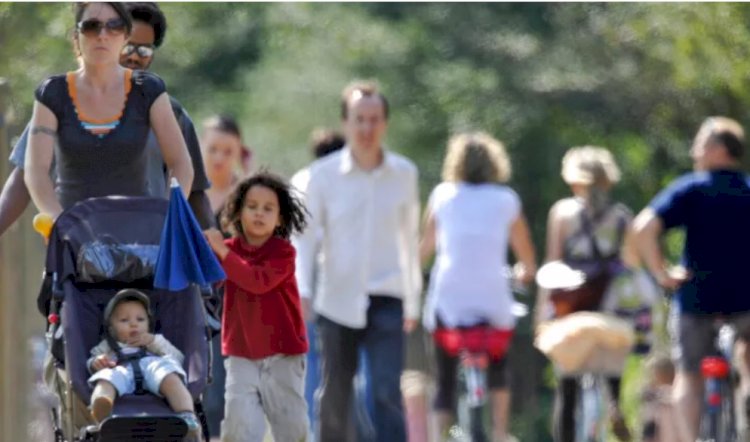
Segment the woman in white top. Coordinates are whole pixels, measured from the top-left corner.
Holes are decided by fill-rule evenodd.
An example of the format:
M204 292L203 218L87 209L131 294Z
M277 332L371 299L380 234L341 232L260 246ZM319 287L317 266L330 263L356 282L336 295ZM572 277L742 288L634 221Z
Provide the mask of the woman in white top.
M424 320L426 328L431 331L441 327L469 326L486 323L495 328L510 329L514 327L512 308L513 300L507 268L508 244L520 262L515 266L516 278L525 283L532 280L536 269L534 249L518 195L503 183L507 182L511 172L510 163L503 144L482 132L456 135L450 139L443 169L443 182L433 190L426 209L424 233L420 246L422 262L426 262L437 252L432 272ZM455 389L457 358L449 356L441 348L436 348L438 372L438 390L434 404L443 435L448 431L454 419L456 402ZM510 399L505 358L493 361L488 368L488 383L491 393L493 416L494 440L508 441L507 425Z

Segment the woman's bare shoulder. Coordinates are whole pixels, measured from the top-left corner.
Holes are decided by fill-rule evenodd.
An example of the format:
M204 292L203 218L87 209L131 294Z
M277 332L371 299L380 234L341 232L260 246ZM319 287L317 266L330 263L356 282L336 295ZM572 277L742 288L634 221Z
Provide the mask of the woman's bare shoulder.
M550 210L550 217L559 220L569 220L577 217L583 208L580 202L576 198L568 197L557 201Z

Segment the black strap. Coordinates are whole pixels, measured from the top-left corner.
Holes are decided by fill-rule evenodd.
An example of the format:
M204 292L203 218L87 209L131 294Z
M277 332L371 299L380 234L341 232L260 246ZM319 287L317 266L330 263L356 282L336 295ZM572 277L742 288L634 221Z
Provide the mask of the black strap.
M592 251L594 255L595 260L600 261L604 261L601 251L598 246L594 232L594 226L592 222L587 215L584 207L580 212L580 215L582 227L582 232L586 235L590 242L592 247ZM605 213L609 210L606 210L602 213Z
M138 353L131 355L129 362L133 370L134 375L135 389L134 394L139 395L143 395L147 391L143 388L143 384L144 378L143 373L139 363L140 359L146 356L146 352L144 348L141 348Z
M148 355L148 353L145 347L140 347L138 352L126 355L122 353L120 346L112 336L107 333L106 338L109 345L115 352L117 359L117 365L123 365L130 364L133 371L135 386L134 394L138 395L142 395L146 393L146 391L143 387L144 376L139 363L140 359Z
M617 247L614 255L610 257L604 257L598 245L594 232L596 221L600 220L606 216L610 211L613 206L609 206L593 221L588 217L585 208L581 210L580 215L582 227L582 231L588 238L591 244L595 260L599 261L603 261L617 256L622 248L626 226L626 220L622 217L618 219L616 243Z

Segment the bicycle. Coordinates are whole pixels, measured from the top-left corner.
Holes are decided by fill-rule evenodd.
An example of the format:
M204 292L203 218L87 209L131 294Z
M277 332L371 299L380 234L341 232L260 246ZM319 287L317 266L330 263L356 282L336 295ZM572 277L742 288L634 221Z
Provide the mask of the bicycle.
M701 442L734 442L738 440L734 401L735 383L735 374L732 369L732 356L735 339L735 330L733 326L721 320L716 320L715 327L717 334L715 341L715 354L701 359L701 373L705 389L699 436Z
M498 360L505 356L513 336L513 329L502 329L494 328L484 322L470 327L444 328L435 331L434 340L449 356L459 356L457 380L458 386L457 424L448 431L452 441L490 442L491 438L486 430L492 426L487 422L488 410L487 404L489 393L487 382L487 369L491 361ZM513 306L513 315L518 318L526 316L529 310L523 303L515 302ZM524 295L526 288L516 285L513 289L514 296Z
M512 329L496 329L484 324L462 328L441 329L436 331L434 337L437 344L450 355L459 357L458 375L459 395L457 419L458 424L451 429L451 437L455 440L466 440L466 435L472 442L486 442L490 440L487 435L485 418L488 393L486 371L491 361L502 358L508 350L513 333Z
M605 396L606 388L602 388L606 383L603 375L591 372L582 374L578 382L578 400L576 406L576 442L605 442L607 433L606 416L604 405L608 402Z
M576 383L574 424L574 441L579 442L605 442L608 432L608 411L605 406L611 402L606 377L619 375L635 340L632 327L623 320L598 312L576 312L564 316L548 323L540 329L534 344L555 363L560 374L566 377L576 377ZM574 289L585 282L585 274L572 268L561 262L557 261L546 264L538 270L536 280L539 287L549 289ZM569 334L571 329L578 329L576 335L585 338L585 345L579 338L561 341L558 336ZM606 330L609 337L605 340L601 333ZM598 337L596 342L591 342L594 336ZM590 328L590 333L583 332Z

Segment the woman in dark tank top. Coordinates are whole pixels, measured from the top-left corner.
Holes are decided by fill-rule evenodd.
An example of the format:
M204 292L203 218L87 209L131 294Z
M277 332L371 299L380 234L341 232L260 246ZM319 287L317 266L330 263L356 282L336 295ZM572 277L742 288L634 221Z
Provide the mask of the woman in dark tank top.
M119 63L120 51L127 41L132 25L130 17L121 3L80 3L76 5L73 41L81 68L75 71L47 78L36 90L29 143L25 161L25 180L31 196L39 211L55 218L77 202L88 198L112 195L147 196L145 147L149 128L153 129L159 141L165 161L173 176L177 178L186 196L192 186L193 170L190 158L170 104L163 81L154 74L122 68ZM54 186L49 176L55 137L57 147L55 152L57 181Z
M623 233L632 220L632 212L625 205L610 201L610 188L620 180L620 171L611 153L605 148L589 146L571 148L565 155L562 163L562 176L574 197L561 199L554 204L549 214L545 263L560 260L567 262L590 259L594 256L591 238L596 242L596 247L604 257L616 257L629 266L633 266L637 260L631 247L623 248L625 238ZM554 442L573 442L575 435L575 413L577 401L581 400L577 393L577 378L564 375L559 378L554 411ZM610 394L609 413L611 428L618 440L629 441L631 437L620 407L620 392L621 376L611 376L607 378ZM549 306L549 291L540 289L536 309L536 323L547 319L545 313ZM584 217L591 227L590 235L582 231Z

